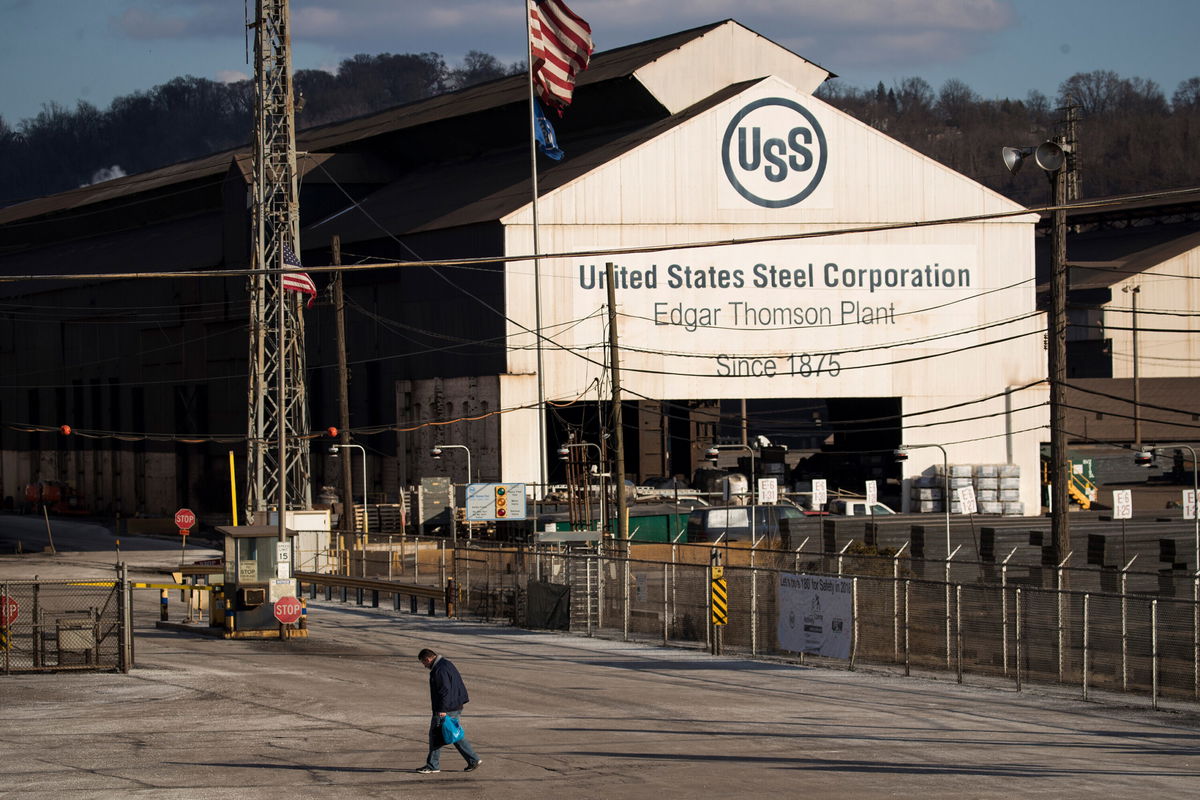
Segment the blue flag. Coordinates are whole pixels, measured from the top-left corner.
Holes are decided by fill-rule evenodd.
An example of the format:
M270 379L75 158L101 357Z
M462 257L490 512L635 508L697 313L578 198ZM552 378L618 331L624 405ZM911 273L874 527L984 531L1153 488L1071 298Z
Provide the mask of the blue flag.
M535 122L535 136L537 145L545 155L556 161L561 160L565 154L558 146L556 134L549 120L545 117L541 104L535 98L534 102Z

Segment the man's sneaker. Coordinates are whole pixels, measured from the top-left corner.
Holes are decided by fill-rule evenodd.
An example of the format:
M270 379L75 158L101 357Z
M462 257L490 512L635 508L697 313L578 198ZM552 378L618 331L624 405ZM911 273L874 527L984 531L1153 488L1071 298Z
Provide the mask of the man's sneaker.
M440 769L436 769L428 766L421 767L415 771L420 774L436 774L440 772Z
M479 768L483 760L479 759L471 763L466 767L464 771L470 772L475 770Z

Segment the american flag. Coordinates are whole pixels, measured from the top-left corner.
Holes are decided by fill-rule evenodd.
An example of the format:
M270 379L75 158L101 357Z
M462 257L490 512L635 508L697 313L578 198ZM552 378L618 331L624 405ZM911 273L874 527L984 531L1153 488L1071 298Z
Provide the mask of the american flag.
M560 0L533 0L530 10L530 45L533 64L532 75L539 96L545 105L555 108L561 116L562 109L571 103L576 74L587 68L593 48L590 26L573 12Z
M282 286L284 290L296 291L309 295L309 299L306 308L311 308L317 295L317 289L314 282L308 274L302 271L283 271L282 276ZM301 268L302 264L296 255L292 245L288 243L284 243L282 248L284 265L290 267Z

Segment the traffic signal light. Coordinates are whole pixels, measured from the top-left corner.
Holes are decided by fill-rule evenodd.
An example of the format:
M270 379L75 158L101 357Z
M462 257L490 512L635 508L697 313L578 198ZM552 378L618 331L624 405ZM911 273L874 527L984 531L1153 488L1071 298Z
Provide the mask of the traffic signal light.
M507 487L503 486L496 486L494 490L495 496L495 516L498 518L506 517L508 512L508 494Z

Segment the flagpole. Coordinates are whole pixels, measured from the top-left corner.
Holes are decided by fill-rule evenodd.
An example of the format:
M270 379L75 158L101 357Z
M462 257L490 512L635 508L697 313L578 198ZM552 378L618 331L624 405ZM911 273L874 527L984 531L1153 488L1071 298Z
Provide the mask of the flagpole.
M535 335L538 402L537 408L538 430L538 454L540 486L534 497L540 497L545 491L547 480L546 438L545 423L545 393L543 361L541 303L540 261L538 207L538 184L535 99L531 29L532 11L529 0L525 0L525 15L524 22L527 44L527 61L530 137L530 161L532 192L532 246L534 271Z

